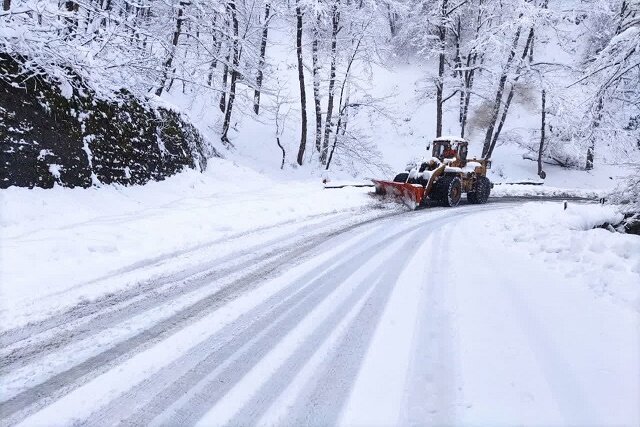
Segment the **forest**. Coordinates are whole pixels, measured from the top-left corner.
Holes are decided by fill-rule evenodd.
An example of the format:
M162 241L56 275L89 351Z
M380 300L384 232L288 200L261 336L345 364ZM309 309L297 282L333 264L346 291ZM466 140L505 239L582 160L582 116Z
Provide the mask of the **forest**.
M64 93L86 86L103 99L117 99L124 90L145 103L172 102L177 99L190 101L170 107L189 116L189 106L201 101L211 106L196 120L212 146L230 149L248 143L242 132L246 122L258 122L273 135L270 143L282 150L282 160L329 170L335 162L344 168L382 164L378 151L381 142L372 139L371 121L402 126L402 109L368 84L378 71L409 63L420 67L424 74L414 97L434 105L433 113L423 118L433 129L432 138L443 135L443 123L450 133L463 137L474 131L473 139L482 144L482 156L489 159L504 141L522 147L525 159L537 162L538 176L545 177L544 164L587 170L593 169L599 149L610 162L637 162L640 144L640 4L635 0L228 0L5 0L0 15L0 49L11 58L19 58L19 71L11 72L5 66L0 77L10 87L25 86L32 78L43 77ZM508 129L515 103L529 109L526 134Z

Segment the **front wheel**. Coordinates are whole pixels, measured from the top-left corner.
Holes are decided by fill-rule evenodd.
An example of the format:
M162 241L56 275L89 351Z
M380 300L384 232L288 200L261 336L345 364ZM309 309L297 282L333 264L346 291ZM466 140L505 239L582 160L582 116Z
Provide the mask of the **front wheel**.
M462 184L460 178L456 176L443 176L435 183L431 198L440 202L449 207L454 207L459 204L462 194Z
M477 179L472 190L467 195L467 200L472 204L482 204L486 203L489 197L491 189L491 182L487 177L481 176L477 178Z

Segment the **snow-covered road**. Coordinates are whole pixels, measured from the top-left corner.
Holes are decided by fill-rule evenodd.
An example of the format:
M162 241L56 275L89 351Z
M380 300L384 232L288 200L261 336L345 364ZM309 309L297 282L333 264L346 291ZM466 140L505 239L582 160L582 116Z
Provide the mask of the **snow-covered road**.
M212 425L425 425L458 424L510 425L514 424L639 425L640 415L638 311L573 280L569 269L547 268L542 258L500 246L494 229L483 227L491 218L514 209L517 203L494 203L486 205L412 212L381 212L356 225L348 213L333 213L211 244L186 270L99 298L38 322L3 332L0 368L0 416L3 425L109 424Z

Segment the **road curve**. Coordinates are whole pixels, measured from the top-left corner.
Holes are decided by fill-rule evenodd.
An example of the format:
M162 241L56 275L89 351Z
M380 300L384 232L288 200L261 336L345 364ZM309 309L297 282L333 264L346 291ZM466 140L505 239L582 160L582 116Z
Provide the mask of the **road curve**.
M232 252L158 282L153 281L1 335L0 416L3 425L83 424L88 425L257 425L421 425L465 422L468 411L476 411L463 392L464 380L459 374L469 358L477 349L461 346L452 311L484 295L468 285L471 279L451 272L460 262L460 256L483 256L466 247L457 227L460 221L470 215L514 207L514 201L486 205L378 215L358 224L338 215L312 221L262 241L252 236L243 250ZM491 265L478 276L493 301L478 301L507 311L518 305L524 327L515 332L533 352L542 351L544 362L532 362L526 354L521 355L524 369L546 363L552 372L543 373L552 393L563 386L573 397L559 397L548 421L594 421L598 417L582 407L590 401L579 383L568 374L560 380L550 378L566 369L544 334L550 332L535 322L543 307L529 306L517 289L508 289L508 277L490 275Z

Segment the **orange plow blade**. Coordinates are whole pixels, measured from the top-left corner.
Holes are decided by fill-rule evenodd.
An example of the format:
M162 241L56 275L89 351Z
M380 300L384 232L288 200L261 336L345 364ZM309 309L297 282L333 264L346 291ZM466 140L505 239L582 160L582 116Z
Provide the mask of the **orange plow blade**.
M425 188L422 185L397 182L380 180L372 180L375 185L375 192L376 194L394 198L399 201L414 209L421 204L424 197Z

